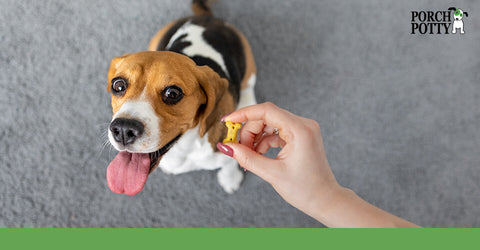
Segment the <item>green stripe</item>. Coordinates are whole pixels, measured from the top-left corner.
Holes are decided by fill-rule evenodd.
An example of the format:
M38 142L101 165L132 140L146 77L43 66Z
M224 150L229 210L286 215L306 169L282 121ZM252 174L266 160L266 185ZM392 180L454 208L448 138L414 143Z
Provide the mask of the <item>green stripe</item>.
M163 249L240 249L244 250L255 249L407 249L477 249L480 245L480 229L0 229L0 249L129 249L133 250L146 248Z

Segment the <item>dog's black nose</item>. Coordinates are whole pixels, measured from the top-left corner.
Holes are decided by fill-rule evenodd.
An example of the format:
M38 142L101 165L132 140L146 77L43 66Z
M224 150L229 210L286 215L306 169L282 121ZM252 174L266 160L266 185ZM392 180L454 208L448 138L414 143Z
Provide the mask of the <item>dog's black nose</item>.
M123 144L123 145L127 145L133 143L137 138L141 136L144 130L144 125L140 122L136 120L132 119L118 118L111 122L110 127L113 137L116 141Z

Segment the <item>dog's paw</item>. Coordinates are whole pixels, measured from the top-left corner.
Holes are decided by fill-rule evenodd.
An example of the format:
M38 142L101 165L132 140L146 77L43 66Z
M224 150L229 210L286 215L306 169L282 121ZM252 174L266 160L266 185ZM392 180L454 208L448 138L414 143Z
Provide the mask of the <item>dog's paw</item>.
M234 164L230 164L223 167L218 171L217 175L218 181L220 185L227 193L231 194L237 190L238 190L242 181L244 176L243 172L239 169L237 164L235 161Z

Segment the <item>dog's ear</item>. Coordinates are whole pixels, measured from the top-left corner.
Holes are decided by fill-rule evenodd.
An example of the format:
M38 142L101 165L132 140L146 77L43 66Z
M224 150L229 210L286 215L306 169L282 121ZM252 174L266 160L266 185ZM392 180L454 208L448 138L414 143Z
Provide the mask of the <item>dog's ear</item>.
M131 54L128 53L124 54L120 57L116 57L112 59L108 73L108 77L109 81L113 78L113 76L115 73L117 69L122 62L126 57L130 55ZM111 87L110 86L111 83L109 82L107 87L107 91L110 92Z
M223 115L222 110L228 107L220 107L222 104L222 98L227 90L228 88L228 81L224 78L222 78L208 66L197 66L197 71L196 76L200 87L204 93L206 98L206 103L200 108L199 112L200 136L203 137L207 131L214 123L219 121Z
M455 7L451 7L447 9L450 10L456 11L456 8Z
M465 12L464 10L463 14L467 17L468 17L468 12Z

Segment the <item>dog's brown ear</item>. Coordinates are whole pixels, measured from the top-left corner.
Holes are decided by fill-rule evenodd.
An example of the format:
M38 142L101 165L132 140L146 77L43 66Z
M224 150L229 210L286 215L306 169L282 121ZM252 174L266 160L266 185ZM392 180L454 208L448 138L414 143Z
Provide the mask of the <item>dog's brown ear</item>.
M115 73L118 67L126 57L130 55L131 54L127 53L125 54L124 54L120 57L116 57L112 59L108 73L108 77L109 81L113 78L113 76ZM107 87L107 91L111 92L110 91L110 85L111 83L109 82Z
M200 86L206 97L206 102L199 111L200 135L202 138L208 130L214 123L219 121L224 114L224 110L234 109L226 106L233 106L233 101L228 101L225 95L227 91L228 87L228 81L224 78L222 78L208 66L197 66L198 70L197 74L197 79Z

